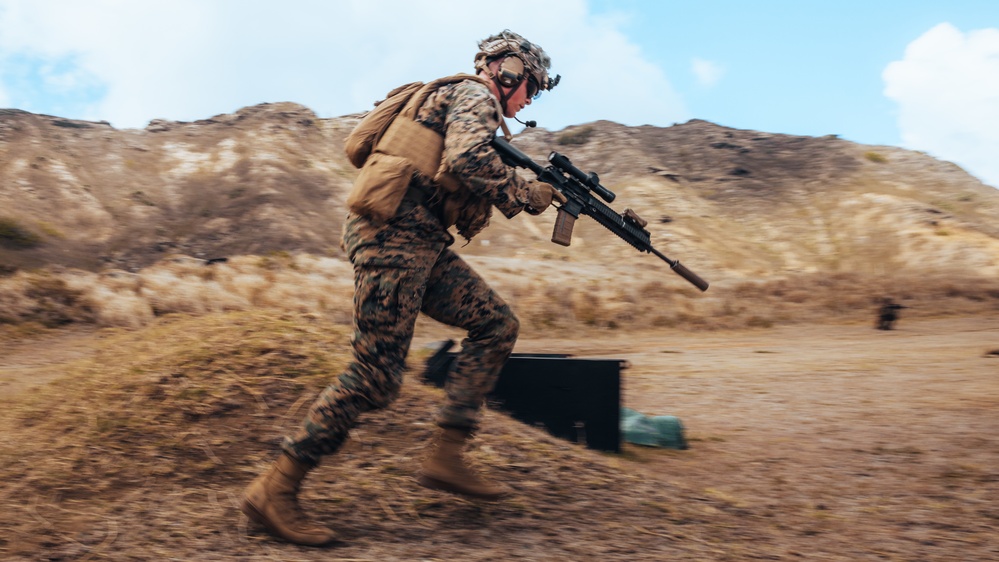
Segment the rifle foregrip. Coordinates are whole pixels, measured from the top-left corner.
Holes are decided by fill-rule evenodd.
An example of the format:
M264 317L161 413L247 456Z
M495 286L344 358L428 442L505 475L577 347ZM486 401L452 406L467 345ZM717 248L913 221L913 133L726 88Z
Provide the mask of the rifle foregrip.
M555 222L551 241L562 246L569 246L571 242L572 233L576 217L563 209L559 208Z
M687 268L677 261L672 267L673 271L701 290L702 292L708 290L709 284Z

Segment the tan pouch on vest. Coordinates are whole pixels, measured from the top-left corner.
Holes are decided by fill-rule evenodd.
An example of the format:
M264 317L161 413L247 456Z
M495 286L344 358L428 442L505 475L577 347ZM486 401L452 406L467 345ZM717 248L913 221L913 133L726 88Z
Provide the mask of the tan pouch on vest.
M348 208L354 213L379 222L385 222L394 216L409 186L415 167L409 159L382 153L376 151L368 157L356 180L354 186L347 199Z
M441 162L444 142L444 138L432 129L404 116L400 116L390 126L382 138L376 151L382 153L409 159L422 174L429 178L433 178L437 175Z

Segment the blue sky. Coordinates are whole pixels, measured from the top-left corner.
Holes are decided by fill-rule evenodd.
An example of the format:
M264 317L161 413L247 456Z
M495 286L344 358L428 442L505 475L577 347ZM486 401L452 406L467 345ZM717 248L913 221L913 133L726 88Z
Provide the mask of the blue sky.
M598 0L515 0L475 3L453 0L0 0L0 106L66 117L109 121L118 128L143 128L151 119L196 120L262 102L295 101L326 117L363 111L397 84L470 70L477 40L508 27L541 44L552 55L554 71L564 75L561 85L521 113L549 130L604 119L631 125L667 126L696 117L735 128L811 136L834 134L863 144L885 144L920 150L959 164L994 187L999 182L999 58L999 2L978 0L925 1L915 0L713 0L690 1Z

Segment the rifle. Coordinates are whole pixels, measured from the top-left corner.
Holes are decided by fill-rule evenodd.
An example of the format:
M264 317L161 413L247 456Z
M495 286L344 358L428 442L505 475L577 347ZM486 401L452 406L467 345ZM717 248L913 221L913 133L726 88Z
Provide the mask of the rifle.
M582 214L592 217L597 222L640 251L654 254L669 264L672 270L702 291L706 291L709 284L677 261L670 259L652 246L650 234L645 228L648 222L642 219L630 208L619 214L595 197L594 192L609 203L614 201L617 195L600 184L596 173L585 173L573 165L567 156L552 151L548 159L550 166L543 167L502 138L496 137L490 142L507 165L529 169L536 174L538 180L550 184L568 199L559 206L551 241L562 246L569 246L575 221Z

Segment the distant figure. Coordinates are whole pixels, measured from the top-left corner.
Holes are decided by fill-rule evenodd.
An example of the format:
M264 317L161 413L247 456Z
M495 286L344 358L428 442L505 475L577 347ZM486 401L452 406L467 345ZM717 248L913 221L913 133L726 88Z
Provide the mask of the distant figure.
M892 330L894 324L898 318L898 311L907 307L897 304L890 298L885 297L879 310L878 317L877 329L884 330Z

